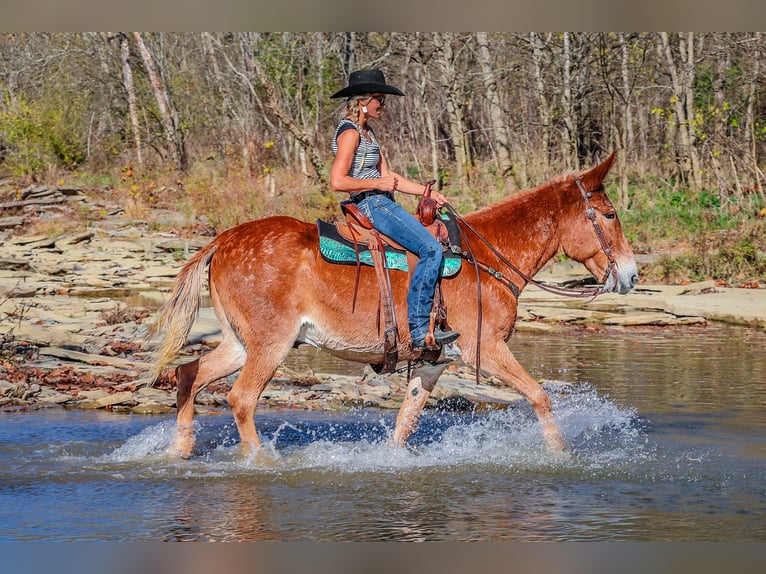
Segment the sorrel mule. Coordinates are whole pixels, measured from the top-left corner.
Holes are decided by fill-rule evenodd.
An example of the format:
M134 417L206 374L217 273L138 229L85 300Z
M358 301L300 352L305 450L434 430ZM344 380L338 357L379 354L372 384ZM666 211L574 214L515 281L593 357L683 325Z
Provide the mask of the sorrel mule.
M151 378L155 378L174 359L186 341L197 314L205 270L209 266L209 287L212 303L222 329L222 343L210 353L176 368L177 392L177 432L172 451L186 458L193 450L194 396L212 382L241 370L228 398L244 449L261 446L253 417L260 395L291 348L305 342L338 356L365 363L382 362L383 339L377 328L379 295L374 269L362 267L355 311L350 310L357 269L328 263L319 254L317 225L287 217L268 217L226 230L192 257L179 272L171 297L160 311L156 329L166 334ZM562 177L466 216L464 220L524 275L505 269L488 247L474 240L474 258L491 264L521 288L559 251L584 265L607 291L627 293L639 280L633 253L602 183L614 160L613 156L589 171ZM524 396L535 409L550 449L563 450L565 445L553 417L548 395L515 359L507 344L517 317L517 298L507 286L488 274L480 274L482 314L480 353L482 371L496 376ZM442 286L450 327L462 333L456 344L465 363L476 365L478 309L477 274L467 262L455 277L443 280ZM416 425L424 404L443 368L438 365L412 379L398 417L392 443L402 446ZM407 325L406 311L407 273L392 272L391 277L399 326ZM414 360L406 327L400 333L400 361ZM589 203L592 219L585 214Z

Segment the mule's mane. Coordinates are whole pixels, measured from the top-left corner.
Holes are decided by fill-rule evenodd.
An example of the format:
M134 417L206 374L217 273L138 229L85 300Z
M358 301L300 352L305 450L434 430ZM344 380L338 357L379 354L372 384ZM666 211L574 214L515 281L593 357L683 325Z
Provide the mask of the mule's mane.
M573 178L580 174L580 172L571 171L566 173L552 178L537 187L526 189L502 199L490 205L484 207L468 215L469 218L474 221L481 221L490 216L496 216L498 210L520 210L540 207L542 196L549 192L554 193L556 197L561 197L563 188L570 183Z

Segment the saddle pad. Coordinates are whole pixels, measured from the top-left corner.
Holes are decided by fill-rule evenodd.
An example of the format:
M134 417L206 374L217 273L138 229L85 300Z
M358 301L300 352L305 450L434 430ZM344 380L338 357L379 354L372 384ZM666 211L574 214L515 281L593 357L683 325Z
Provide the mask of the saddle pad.
M335 224L321 220L317 220L320 244L320 252L326 261L333 263L352 265L357 265L357 255L353 243L340 236L337 231ZM386 246L385 251L387 266L391 269L408 272L407 252L403 250L396 249L390 246ZM446 251L440 268L440 277L450 277L454 275L460 270L462 261L459 255ZM357 243L360 264L374 266L372 256L365 244ZM448 224L448 230L451 242L453 237ZM442 218L449 218L449 214L441 214Z

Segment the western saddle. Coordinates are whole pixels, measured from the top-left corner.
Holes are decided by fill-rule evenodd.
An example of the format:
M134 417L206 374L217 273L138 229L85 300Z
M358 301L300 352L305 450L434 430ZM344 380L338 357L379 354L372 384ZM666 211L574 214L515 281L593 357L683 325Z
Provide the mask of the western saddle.
M384 342L384 363L371 365L376 372L393 372L397 366L399 337L388 265L386 262L385 249L387 245L403 251L403 247L374 229L372 223L353 201L348 200L341 202L341 208L346 220L337 224L338 232L341 236L348 238L354 245L357 257L357 275L352 306L352 312L355 307L360 269L358 244L362 244L370 251L380 291L380 313L383 317L385 325L383 332ZM431 187L435 181L429 181L417 207L416 217L446 249L449 244L449 236L445 225L438 217L439 208L436 202L431 196ZM442 351L434 339L434 330L436 326L447 329L446 312L439 279L436 286L426 342L426 348L421 351L419 359L429 361L437 361ZM408 269L411 274L417 262L417 256L407 251Z

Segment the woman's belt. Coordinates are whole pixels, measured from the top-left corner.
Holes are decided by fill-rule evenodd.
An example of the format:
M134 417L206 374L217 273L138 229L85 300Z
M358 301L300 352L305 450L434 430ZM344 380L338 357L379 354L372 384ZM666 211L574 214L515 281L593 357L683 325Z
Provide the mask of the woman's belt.
M358 204L365 199L372 196L377 195L385 195L393 201L393 194L390 192L374 189L372 190L351 194L350 199L353 203Z

